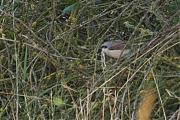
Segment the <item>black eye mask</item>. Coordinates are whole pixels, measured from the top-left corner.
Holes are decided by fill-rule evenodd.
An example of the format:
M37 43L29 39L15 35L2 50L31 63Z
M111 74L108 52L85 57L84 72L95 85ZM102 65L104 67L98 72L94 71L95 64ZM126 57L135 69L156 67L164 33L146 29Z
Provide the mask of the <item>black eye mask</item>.
M101 48L107 48L107 46L101 46Z

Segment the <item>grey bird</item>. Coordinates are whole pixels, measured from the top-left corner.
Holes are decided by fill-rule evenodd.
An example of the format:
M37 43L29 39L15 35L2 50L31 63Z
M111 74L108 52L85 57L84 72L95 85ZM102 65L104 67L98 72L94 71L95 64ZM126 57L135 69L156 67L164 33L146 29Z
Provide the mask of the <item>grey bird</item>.
M129 46L127 46L124 42L120 40L117 40L113 42L109 41L105 42L101 45L101 51L108 55L109 57L116 58L125 57L129 54L131 53L131 48L130 50ZM144 43L142 42L138 44L133 44L132 47L135 46L137 47L138 46Z
M102 52L103 52L109 56L110 57L117 58L126 56L130 51L130 49L125 48L125 44L126 45L123 41L119 40L117 40L113 42L109 41L105 42L101 45L101 48Z

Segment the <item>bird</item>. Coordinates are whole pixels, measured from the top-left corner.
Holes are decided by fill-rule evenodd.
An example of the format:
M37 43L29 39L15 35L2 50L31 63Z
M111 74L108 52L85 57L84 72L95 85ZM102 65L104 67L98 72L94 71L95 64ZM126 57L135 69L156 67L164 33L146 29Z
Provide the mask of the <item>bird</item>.
M128 45L121 40L115 40L114 42L110 41L104 42L101 46L100 50L98 50L104 53L110 57L115 58L117 59L121 57L125 57L132 52L131 51L131 50ZM133 44L133 46L136 46L141 44Z

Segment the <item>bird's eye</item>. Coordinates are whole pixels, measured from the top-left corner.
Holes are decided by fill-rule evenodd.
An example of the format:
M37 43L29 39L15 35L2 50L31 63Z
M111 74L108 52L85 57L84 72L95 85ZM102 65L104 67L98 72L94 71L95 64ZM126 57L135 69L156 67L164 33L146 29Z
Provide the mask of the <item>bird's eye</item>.
M101 46L101 48L107 48L107 46L103 46L105 45Z

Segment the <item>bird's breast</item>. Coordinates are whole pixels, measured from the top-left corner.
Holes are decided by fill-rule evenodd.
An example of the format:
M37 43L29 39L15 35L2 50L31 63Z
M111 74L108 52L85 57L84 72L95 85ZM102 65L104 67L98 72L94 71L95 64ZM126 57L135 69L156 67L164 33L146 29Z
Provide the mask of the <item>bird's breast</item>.
M108 56L115 58L123 57L129 53L131 51L129 49L119 50L108 50L108 49L104 51Z

